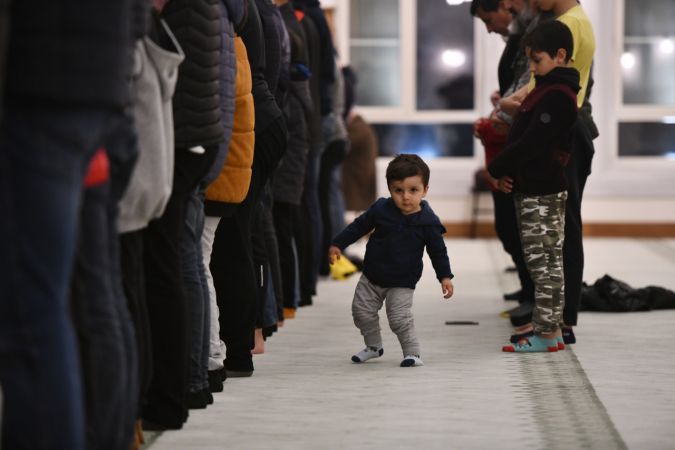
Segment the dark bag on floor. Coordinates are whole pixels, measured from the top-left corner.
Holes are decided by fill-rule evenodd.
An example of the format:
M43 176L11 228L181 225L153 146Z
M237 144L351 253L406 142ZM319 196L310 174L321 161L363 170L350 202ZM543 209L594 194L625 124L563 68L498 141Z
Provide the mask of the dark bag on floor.
M583 284L580 311L626 312L639 311L646 311L654 309L675 309L675 292L656 286L649 286L645 288L636 289L627 284L608 275L604 275L591 286Z

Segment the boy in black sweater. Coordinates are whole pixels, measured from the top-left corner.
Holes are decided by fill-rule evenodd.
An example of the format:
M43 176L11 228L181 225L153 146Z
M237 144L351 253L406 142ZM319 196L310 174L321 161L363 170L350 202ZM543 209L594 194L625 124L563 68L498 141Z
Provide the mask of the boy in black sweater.
M579 71L567 66L573 51L573 37L566 25L559 21L549 21L541 24L525 37L524 43L530 62L530 70L535 74L536 86L519 107L517 116L508 137L506 147L488 166L488 171L502 192L513 192L523 251L528 268L535 285L534 334L522 335L516 344L504 346L503 352L553 352L564 348L560 332L564 302L564 279L562 265L562 250L564 239L565 202L567 197L567 181L563 170L569 159L573 136L573 126L577 117L577 93L579 89Z
M445 230L427 202L422 200L428 192L429 168L419 156L410 154L402 154L395 157L387 166L386 177L391 197L379 199L364 213L334 238L328 254L329 264L340 258L342 250L373 230L367 245L362 276L356 288L352 305L353 321L364 337L366 348L352 357L352 362L359 363L381 356L383 352L378 313L386 299L386 311L390 327L398 337L404 356L400 367L421 366L420 347L415 331L411 308L415 285L420 279L423 268L422 258L425 246L441 285L444 298L450 298L453 293L452 274L443 237Z

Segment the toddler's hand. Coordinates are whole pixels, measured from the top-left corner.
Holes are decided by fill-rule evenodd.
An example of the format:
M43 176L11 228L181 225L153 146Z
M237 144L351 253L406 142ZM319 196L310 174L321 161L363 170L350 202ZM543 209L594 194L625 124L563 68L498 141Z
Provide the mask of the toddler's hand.
M334 264L335 261L340 259L341 255L341 250L336 246L330 246L328 252L328 261L330 265Z
M454 287L452 282L450 278L443 278L441 281L442 292L445 299L449 298L453 295L454 291Z

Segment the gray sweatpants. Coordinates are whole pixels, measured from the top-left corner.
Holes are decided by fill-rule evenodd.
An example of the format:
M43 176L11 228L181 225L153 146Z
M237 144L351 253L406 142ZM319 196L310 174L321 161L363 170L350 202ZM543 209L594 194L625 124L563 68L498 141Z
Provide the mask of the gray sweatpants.
M354 323L363 335L366 346L379 348L383 346L379 321L379 312L386 300L386 312L390 328L398 337L404 356L411 355L420 355L420 346L415 331L412 313L412 304L414 289L404 288L384 288L371 283L363 274L356 287L352 306L352 312Z

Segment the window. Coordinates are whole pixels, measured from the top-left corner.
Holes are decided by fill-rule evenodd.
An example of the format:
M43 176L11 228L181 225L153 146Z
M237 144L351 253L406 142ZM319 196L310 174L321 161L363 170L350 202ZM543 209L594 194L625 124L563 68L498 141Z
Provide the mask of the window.
M473 153L473 124L425 124L391 123L389 124L377 124L373 127L377 133L381 156L389 156L402 153L414 153L424 158L430 158L444 156L452 156L471 157Z
M626 0L624 4L624 43L620 61L622 84L622 103L619 114L618 135L618 156L672 156L675 149L675 129L672 110L675 106L675 30L672 25L675 21L675 2L671 0Z
M480 114L476 111L475 92L474 20L470 14L470 2L455 0L348 0L348 59L358 79L356 87L356 103L366 118L376 127L381 143L393 143L380 146L382 156L403 152L414 152L427 157L444 156L473 158L474 154L474 142L471 125ZM405 142L395 142L395 137L405 137Z
M401 104L400 55L399 4L398 0L352 0L350 11L350 63L357 74L359 82L356 87L356 96L358 104L366 106L396 106Z
M422 110L448 109L453 110L474 110L474 76L473 71L474 63L473 30L474 23L469 12L469 4L459 5L449 5L446 0L423 0L423 4L418 2L416 31L417 35L417 45L416 72L417 78L416 89L417 109Z

